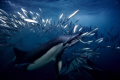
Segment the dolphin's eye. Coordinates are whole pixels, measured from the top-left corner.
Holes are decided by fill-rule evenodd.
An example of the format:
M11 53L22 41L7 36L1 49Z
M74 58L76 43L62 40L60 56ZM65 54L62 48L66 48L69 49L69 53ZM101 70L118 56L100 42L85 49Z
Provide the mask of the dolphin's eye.
M73 42L77 40L78 39L74 39L70 42Z

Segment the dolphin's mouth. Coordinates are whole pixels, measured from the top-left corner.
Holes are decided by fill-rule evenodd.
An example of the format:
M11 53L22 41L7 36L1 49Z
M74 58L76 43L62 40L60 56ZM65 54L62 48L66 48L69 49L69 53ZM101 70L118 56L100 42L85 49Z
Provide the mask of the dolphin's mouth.
M72 46L76 44L79 40L80 39L79 35L77 35L73 37L68 41L69 46Z
M78 42L79 40L75 38L76 39L72 39L69 44L69 46L72 46Z
M79 36L83 33L79 33L79 34L74 35L70 37L69 38L66 43L63 44L65 45L69 44L67 45L72 46L78 42L81 37Z

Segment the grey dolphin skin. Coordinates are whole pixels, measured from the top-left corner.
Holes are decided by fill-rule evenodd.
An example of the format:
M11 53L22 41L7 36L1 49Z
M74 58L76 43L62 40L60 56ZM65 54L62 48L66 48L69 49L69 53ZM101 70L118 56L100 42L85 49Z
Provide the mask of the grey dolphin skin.
M34 70L39 68L45 65L46 65L52 61L55 61L56 68L57 74L58 75L62 67L61 55L63 52L65 48L72 46L76 43L78 42L78 38L83 38L79 36L83 33L79 33L79 34L64 36L60 36L51 40L47 42L41 46L37 48L36 49L29 52L22 51L16 48L13 48L14 52L16 56L16 58L14 62L13 62L16 67L21 67L27 70Z

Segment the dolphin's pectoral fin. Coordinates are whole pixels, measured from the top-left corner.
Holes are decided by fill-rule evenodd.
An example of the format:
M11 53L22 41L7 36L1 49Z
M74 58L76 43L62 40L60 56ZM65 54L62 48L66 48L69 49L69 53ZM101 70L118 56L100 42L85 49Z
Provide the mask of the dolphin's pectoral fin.
M16 64L13 66L19 69L26 70L24 71L28 70L26 68L31 64L29 63L23 63L19 64Z
M58 67L59 73L60 73L62 66L62 61L61 59L58 63Z
M61 70L62 66L62 62L61 58L57 58L59 59L56 59L56 63L55 64L57 76L59 76L59 74Z
M20 57L27 53L27 52L19 50L20 49L14 48L13 48L16 58L19 57Z
M14 66L21 67L26 67L30 64L32 63L24 63L22 64L17 64Z

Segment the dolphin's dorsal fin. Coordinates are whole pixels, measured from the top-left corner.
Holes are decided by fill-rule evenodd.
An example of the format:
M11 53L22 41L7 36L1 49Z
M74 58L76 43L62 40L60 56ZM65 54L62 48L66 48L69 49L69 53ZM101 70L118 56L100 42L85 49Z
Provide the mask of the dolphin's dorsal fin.
M26 54L27 52L19 50L20 49L14 48L13 49L16 57L20 57Z

